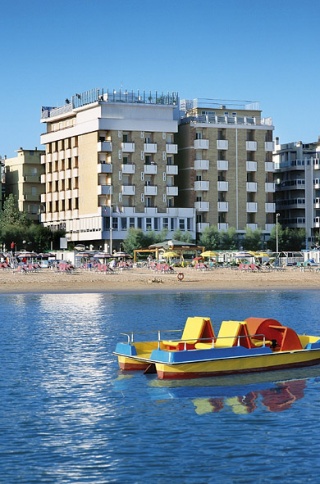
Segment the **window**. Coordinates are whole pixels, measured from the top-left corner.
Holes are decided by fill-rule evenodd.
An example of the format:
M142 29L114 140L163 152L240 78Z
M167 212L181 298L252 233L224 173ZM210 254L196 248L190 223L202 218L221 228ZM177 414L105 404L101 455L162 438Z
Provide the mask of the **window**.
M183 219L179 219L179 229L183 231L185 230L185 220Z
M122 218L120 219L121 221L121 230L127 230L127 218Z
M164 229L168 230L169 226L169 219L167 218L163 218L163 229Z
M130 217L129 220L129 228L135 228L135 219L132 217Z
M112 226L113 230L118 230L118 219L117 217L113 217L112 220Z
M152 230L152 219L150 218L146 218L146 230Z
M137 220L137 228L142 229L142 220L144 220L140 217L138 217Z
M173 156L168 156L167 159L167 165L172 165L174 164L173 160Z
M159 218L154 218L154 230L157 231L158 231L160 226L159 219Z

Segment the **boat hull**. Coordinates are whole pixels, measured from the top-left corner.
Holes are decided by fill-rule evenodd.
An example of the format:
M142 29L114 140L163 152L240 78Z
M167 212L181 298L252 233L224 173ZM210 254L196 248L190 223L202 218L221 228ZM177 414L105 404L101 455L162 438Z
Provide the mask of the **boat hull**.
M289 352L275 353L263 355L245 356L207 361L199 361L174 364L159 363L155 363L157 375L159 379L186 379L208 377L214 377L233 374L237 374L253 372L259 372L310 366L320 364L320 348L313 350L302 350L294 352Z

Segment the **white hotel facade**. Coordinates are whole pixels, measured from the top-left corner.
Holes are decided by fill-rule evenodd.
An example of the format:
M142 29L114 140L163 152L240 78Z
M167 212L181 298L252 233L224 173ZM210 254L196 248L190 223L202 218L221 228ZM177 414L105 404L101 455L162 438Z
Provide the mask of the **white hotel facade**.
M46 132L41 135L41 144L45 145L45 153L41 159L45 169L41 179L46 188L41 198L42 206L41 223L53 229L65 229L67 239L75 244L79 242L106 250L119 249L121 241L125 240L129 228L157 231L166 230L168 239L172 238L175 230L188 231L195 240L210 225L217 225L220 231L233 226L240 236L249 228L260 229L267 239L275 223L275 214L272 152L273 148L273 126L270 118L263 119L257 104L237 105L196 100L184 102L181 108L177 93L165 94L95 90L72 96L59 108L42 108L42 121L46 126Z
M45 185L45 194L41 197L44 208L40 221L54 230L60 228L65 229L67 238L71 242L81 242L108 250L118 248L121 241L125 239L129 228L158 231L167 230L170 239L176 230L189 231L195 238L195 207L177 207L178 188L177 184L178 168L176 161L178 147L174 140L178 130L179 102L177 94L154 94L94 90L74 96L59 108L43 108L41 121L46 124L47 130L40 138L46 152L42 159L45 169L42 180Z

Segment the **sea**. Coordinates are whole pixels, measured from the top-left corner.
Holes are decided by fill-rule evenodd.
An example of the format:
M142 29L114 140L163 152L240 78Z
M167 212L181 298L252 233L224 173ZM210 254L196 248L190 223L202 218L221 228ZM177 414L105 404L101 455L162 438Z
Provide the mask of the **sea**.
M117 342L126 338L120 333L154 331L168 329L182 329L188 316L211 317L216 332L222 320L241 320L250 316L274 318L302 333L320 335L320 292L316 290L303 290L231 291L108 293L0 294L0 349L1 361L0 384L0 482L5 484L78 483L160 484L259 483L316 483L320 479L320 366L248 375L165 382L139 372L120 372L113 352Z

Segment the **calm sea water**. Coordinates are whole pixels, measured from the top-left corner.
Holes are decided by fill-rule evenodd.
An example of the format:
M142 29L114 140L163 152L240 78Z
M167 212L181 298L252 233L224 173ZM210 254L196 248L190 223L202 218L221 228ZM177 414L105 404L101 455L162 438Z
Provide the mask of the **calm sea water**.
M221 483L318 482L320 467L320 397L320 367L263 374L179 382L161 382L153 375L120 373L113 352L120 332L131 330L182 328L186 318L193 315L210 316L217 329L222 319L242 319L250 316L273 317L301 332L320 334L320 295L319 291L283 292L265 292L194 293L160 294L48 294L0 295L1 332L0 417L0 482L5 484L58 483L187 483L194 484Z

